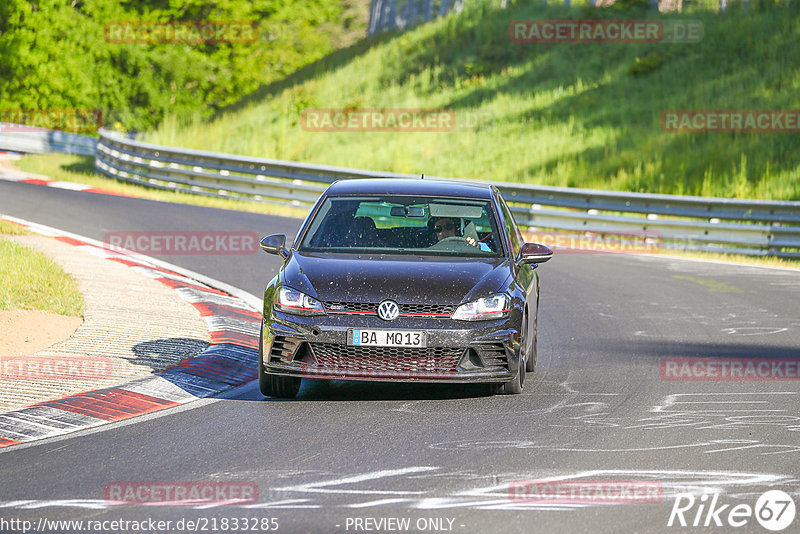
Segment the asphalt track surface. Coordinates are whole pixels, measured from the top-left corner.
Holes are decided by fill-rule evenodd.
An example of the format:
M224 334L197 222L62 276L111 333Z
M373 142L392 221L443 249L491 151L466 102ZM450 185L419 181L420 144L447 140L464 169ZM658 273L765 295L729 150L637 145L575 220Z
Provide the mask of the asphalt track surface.
M365 519L410 518L408 531L495 532L768 532L751 516L742 528L733 529L724 522L734 504L754 505L764 491L776 488L792 495L800 509L800 402L798 380L673 381L663 379L659 366L665 358L753 358L765 361L800 359L800 272L643 256L562 253L540 267L541 287L538 366L523 395L490 397L461 386L305 382L296 401L263 399L254 381L227 395L94 430L0 450L0 520L172 520L171 533L180 519L200 519L208 527L224 518L277 518L280 532L393 532ZM0 182L0 212L101 240L111 231L233 231L295 234L301 220ZM104 501L104 486L120 481L249 481L259 485L259 501L251 505L182 506L112 506ZM511 498L507 489L515 482L545 479L582 482L635 481L659 484L664 498L655 503L549 502ZM157 257L259 295L280 264L277 257L259 253L247 255L181 255ZM702 495L717 492L719 505L730 505L719 516L725 527L692 527ZM698 503L684 514L688 527L666 526L677 494L695 494ZM784 532L800 531L799 518ZM0 531L16 531L0 521Z

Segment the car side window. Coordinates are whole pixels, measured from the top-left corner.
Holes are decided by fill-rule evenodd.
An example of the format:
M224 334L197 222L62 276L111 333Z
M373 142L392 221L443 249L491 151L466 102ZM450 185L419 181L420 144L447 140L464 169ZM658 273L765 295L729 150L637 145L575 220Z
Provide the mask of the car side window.
M513 256L517 257L521 248L523 239L519 230L507 205L502 197L499 197L503 214L506 232L512 247Z

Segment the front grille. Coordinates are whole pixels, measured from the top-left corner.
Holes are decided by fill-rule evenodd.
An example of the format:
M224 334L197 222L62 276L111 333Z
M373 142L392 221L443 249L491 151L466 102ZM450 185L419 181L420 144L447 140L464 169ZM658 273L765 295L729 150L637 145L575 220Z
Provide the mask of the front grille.
M452 306L412 304L400 304L400 314L442 315L449 317L455 312L456 307Z
M324 343L312 343L311 348L319 367L341 370L375 372L430 373L455 373L464 349L456 348L417 348L352 346Z
M334 302L324 302L324 308L331 313L353 313L377 315L377 304L369 303Z
M400 315L451 317L457 306L447 305L409 304L399 304L400 310ZM378 303L333 302L324 302L324 307L330 313L344 313L370 315L377 315Z

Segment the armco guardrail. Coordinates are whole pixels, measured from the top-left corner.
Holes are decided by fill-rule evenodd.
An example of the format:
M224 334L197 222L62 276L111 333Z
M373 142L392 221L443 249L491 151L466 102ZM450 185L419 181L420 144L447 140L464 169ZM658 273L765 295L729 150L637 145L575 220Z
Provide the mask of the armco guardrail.
M497 183L519 223L531 227L603 234L621 234L650 235L668 248L726 252L800 258L800 202L745 200L617 192L582 189ZM340 179L361 178L418 178L418 175L398 174L248 157L162 146L130 140L101 129L96 158L96 169L107 176L156 188L186 191L197 194L248 199L297 206L307 206L315 201L328 184Z
M28 153L45 153L56 152L94 156L97 138L90 136L40 128L30 127L7 123L0 123L0 150L4 150Z

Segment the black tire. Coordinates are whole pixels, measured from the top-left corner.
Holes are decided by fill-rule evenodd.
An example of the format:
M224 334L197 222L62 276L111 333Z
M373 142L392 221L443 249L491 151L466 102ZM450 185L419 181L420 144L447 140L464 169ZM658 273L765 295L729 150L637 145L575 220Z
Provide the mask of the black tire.
M524 356L521 350L519 365L518 377L506 383L502 386L502 393L507 394L519 394L523 392L526 374L526 365Z
M487 384L483 384L483 391L484 395L489 396L493 396L501 393L505 384L489 383Z
M534 323L532 336L529 336L530 340L526 357L526 370L529 374L535 372L535 370L537 359L538 321L538 309Z
M293 398L297 395L301 383L301 379L297 377L290 377L268 374L265 371L263 363L263 346L262 341L263 331L259 339L258 363L259 373L259 386L261 393L265 396L280 398Z
M522 316L522 337L519 344L519 370L516 378L503 384L502 392L508 395L519 395L525 387L525 375L528 368L528 312L527 308Z
M266 396L278 398L295 398L300 388L301 378L283 376L268 374L264 374L259 381L261 393Z

